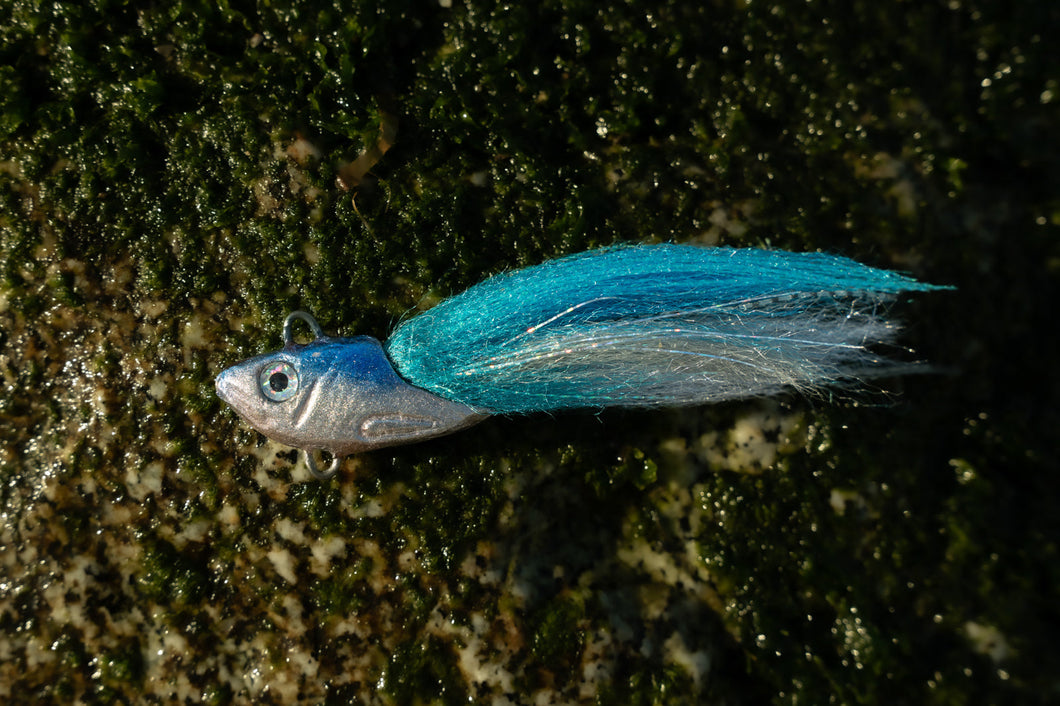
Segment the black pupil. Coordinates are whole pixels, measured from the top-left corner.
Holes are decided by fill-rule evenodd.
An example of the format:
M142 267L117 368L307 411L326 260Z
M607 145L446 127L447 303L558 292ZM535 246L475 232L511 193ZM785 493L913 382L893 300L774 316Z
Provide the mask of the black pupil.
M269 385L273 392L282 392L288 387L288 376L281 372L275 372L269 378Z

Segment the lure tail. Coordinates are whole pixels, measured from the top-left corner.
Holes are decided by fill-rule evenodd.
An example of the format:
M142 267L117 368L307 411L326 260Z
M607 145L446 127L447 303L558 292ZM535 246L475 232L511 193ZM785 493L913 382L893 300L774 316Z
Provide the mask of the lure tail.
M887 363L868 348L892 339L898 327L883 316L886 304L902 292L941 289L893 272L871 268L848 259L825 254L669 245L611 247L554 260L535 267L497 275L399 325L386 344L387 354L404 380L450 400L492 413L525 413L573 408L684 406L768 394L787 388L813 389L845 379L856 379L888 371Z

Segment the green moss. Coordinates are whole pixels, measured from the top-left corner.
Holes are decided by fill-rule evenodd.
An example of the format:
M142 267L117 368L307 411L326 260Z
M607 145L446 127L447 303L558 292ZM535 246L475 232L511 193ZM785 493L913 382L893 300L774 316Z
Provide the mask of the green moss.
M393 469L399 473L413 471L411 496L394 508L392 521L396 534L408 536L419 553L424 566L430 572L455 570L465 552L479 539L488 535L496 520L504 480L495 470L493 460L471 457L461 461L452 462L443 458L427 458L411 469L398 462Z
M224 706L233 702L234 695L231 688L226 684L210 684L202 694L202 703L206 706Z
M52 685L48 696L52 697L57 702L70 702L77 696L77 690L74 680L64 676Z
M531 649L535 657L543 663L551 665L567 665L570 670L574 669L583 644L585 611L579 600L569 597L559 597L540 611L532 634Z
M699 702L696 698L688 695L694 693L690 677L678 668L662 669L646 669L638 670L619 683L606 686L595 702L603 704L620 702L632 706L660 706L664 704L691 704Z
M136 578L139 592L147 599L162 602L175 608L200 604L206 597L211 588L210 571L200 563L200 559L189 553L181 553L167 541L150 537L143 537L143 554L140 564L140 569Z
M356 614L360 611L370 607L370 601L364 594L364 583L374 567L370 559L363 558L355 560L351 565L335 569L329 575L314 582L311 587L310 598L314 606L326 616L342 617Z
M85 650L84 644L73 635L69 633L64 633L53 643L52 648L58 655L58 657L64 667L73 670L80 670L88 664L89 660Z
M316 484L304 484L294 488L289 497L292 517L307 520L311 529L318 533L327 530L340 531L345 526L344 512L341 499L326 482Z
M98 657L99 678L104 685L119 689L126 689L142 679L143 665L143 656L139 645L132 645L122 650L109 651Z
M466 703L470 695L462 688L455 657L446 646L440 645L432 638L417 639L401 644L390 658L381 685L383 691L397 703L410 703L415 700L425 703L440 704Z

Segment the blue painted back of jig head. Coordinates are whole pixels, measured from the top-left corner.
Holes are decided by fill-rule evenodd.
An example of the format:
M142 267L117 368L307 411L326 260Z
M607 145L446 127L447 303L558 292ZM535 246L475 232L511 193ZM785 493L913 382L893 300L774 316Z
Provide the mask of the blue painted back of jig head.
M386 343L387 354L404 380L445 398L495 413L524 413L582 407L691 405L773 393L783 388L811 389L843 379L885 374L889 365L866 346L890 340L898 327L883 317L884 306L900 292L941 289L893 272L872 268L842 257L823 254L671 245L609 247L547 262L538 266L497 275L400 324Z

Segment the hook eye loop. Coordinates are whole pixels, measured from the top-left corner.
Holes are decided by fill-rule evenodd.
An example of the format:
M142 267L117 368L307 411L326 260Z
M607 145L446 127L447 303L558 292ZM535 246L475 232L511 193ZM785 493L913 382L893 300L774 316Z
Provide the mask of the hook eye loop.
M294 345L293 332L293 324L296 319L300 319L308 324L316 340L327 338L321 328L313 316L305 311L298 310L290 313L285 319L283 325L283 339L285 347Z
M312 475L319 480L329 480L337 473L342 459L338 456L333 456L331 463L326 469L322 470L319 467L313 454L308 449L303 449L303 453L307 467Z

